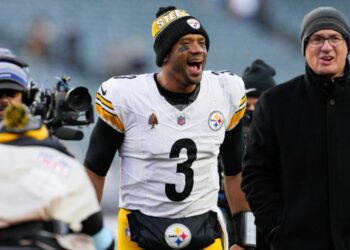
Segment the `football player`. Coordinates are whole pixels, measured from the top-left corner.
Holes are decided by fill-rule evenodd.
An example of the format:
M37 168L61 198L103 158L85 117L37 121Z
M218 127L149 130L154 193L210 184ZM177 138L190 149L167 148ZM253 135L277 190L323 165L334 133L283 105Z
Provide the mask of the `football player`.
M156 56L156 63L161 69L159 73L153 73L137 75L116 76L102 83L96 96L96 107L99 118L91 135L89 146L85 159L87 170L101 201L105 177L117 150L121 158L121 168L118 225L118 248L131 250L148 249L198 249L215 250L228 249L227 235L222 215L217 205L219 185L217 166L217 158L220 151L225 163L225 182L232 213L236 214L238 219L236 225L240 225L245 212L249 209L240 188L241 178L241 165L243 148L242 129L240 122L246 107L244 84L241 78L227 71L204 71L209 47L209 37L201 22L186 11L169 6L160 8L152 25L153 46ZM230 249L242 249L244 242L240 239Z

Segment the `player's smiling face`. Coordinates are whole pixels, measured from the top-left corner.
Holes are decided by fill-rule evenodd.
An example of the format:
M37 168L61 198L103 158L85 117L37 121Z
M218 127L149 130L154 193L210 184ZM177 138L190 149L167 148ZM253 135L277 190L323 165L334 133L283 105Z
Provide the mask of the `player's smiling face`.
M197 85L200 83L202 75L207 59L208 53L206 47L206 40L203 35L195 34L189 34L180 38L174 46L168 56L165 58L165 62L171 70L171 71L177 79L185 85Z

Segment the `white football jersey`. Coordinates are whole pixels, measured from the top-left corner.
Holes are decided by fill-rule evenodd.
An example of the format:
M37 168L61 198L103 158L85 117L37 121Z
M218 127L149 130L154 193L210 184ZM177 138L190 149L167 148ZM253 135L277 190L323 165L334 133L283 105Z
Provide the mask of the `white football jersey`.
M52 148L41 146L17 146L0 144L0 229L5 227L23 222L39 220L48 220L55 219L69 224L72 229L76 231L80 231L82 226L81 222L96 212L101 211L92 185L82 165L76 160Z
M133 75L112 78L101 84L97 94L96 105L97 111L100 117L118 131L125 134L124 140L119 151L121 161L120 199L119 203L120 207L133 210L139 210L145 214L159 217L178 218L201 214L216 207L219 184L217 162L220 146L224 139L225 131L234 128L244 114L246 102L243 82L241 78L226 71L218 72L204 71L200 86L200 91L195 101L181 111L170 104L159 92L153 74Z

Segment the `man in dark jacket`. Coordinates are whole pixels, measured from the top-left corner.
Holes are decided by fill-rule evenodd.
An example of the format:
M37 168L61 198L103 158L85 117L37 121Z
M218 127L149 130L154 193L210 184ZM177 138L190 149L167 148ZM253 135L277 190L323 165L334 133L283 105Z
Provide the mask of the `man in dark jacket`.
M350 76L348 58L350 28L345 15L332 7L320 7L313 10L304 17L301 27L301 35L302 51L306 60L306 69L305 74L297 77L266 92L259 98L251 125L246 154L244 158L242 186L255 217L255 222L258 228L272 245L273 249L323 250L342 249L350 249L350 187L350 110Z

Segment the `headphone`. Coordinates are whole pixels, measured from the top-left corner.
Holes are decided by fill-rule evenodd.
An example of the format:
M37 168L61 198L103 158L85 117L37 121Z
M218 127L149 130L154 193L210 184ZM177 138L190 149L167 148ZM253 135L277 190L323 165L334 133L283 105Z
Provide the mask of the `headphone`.
M25 71L28 77L27 87L25 91L21 93L23 93L23 103L29 106L32 104L35 99L36 94L39 92L39 89L37 85L30 76L29 67L28 69L28 64L22 61L17 58L8 56L0 56L0 62L5 62L17 65Z

